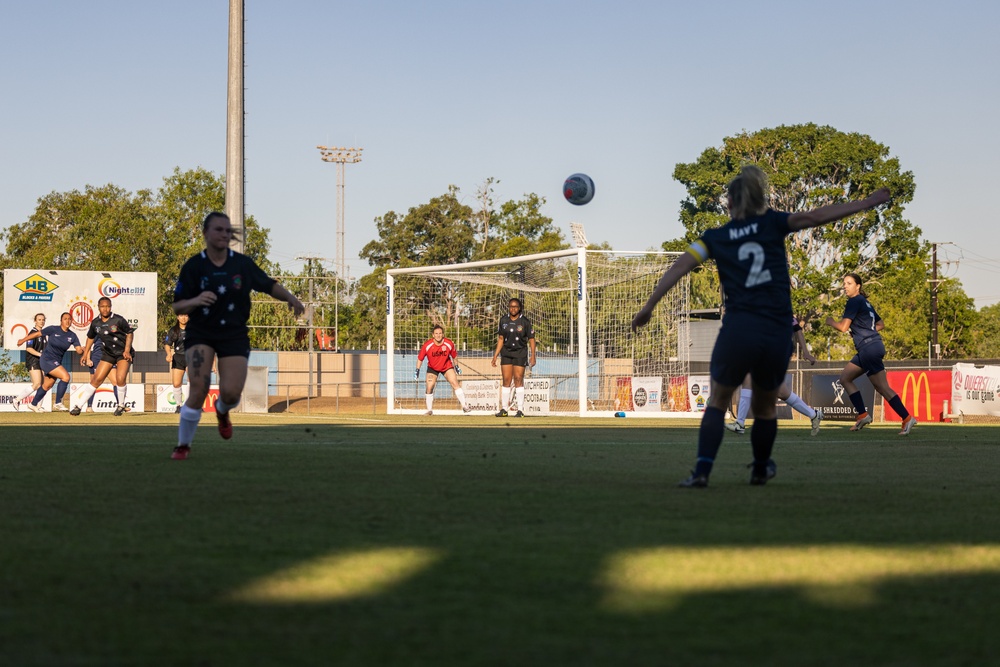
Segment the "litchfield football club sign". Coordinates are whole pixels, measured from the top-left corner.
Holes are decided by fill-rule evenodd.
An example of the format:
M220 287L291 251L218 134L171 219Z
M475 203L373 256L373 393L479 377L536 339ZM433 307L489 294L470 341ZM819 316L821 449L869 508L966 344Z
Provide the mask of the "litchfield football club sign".
M6 349L16 349L18 340L30 332L36 314L45 314L48 325L58 325L63 312L70 313L72 320L71 329L76 332L83 343L91 322L98 314L98 302L103 296L111 299L113 312L127 319L135 331L133 346L138 351L158 351L156 303L157 295L157 274L153 272L115 272L43 270L35 269L5 269L4 274L4 345Z

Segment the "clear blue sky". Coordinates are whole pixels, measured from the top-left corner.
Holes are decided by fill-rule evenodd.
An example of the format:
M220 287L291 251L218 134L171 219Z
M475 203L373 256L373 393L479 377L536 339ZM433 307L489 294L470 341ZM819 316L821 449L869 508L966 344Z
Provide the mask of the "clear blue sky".
M457 184L471 205L476 187L492 175L501 201L536 192L548 200L544 210L569 237L569 222L584 222L590 242L608 241L621 251L654 247L683 233L676 213L685 190L670 178L673 168L739 131L810 122L873 136L916 175L917 191L906 217L931 241L955 243L940 250L945 274L958 277L979 307L1000 301L1000 227L991 199L997 191L994 158L1000 151L1000 39L1000 6L983 0L808 3L774 0L752 2L594 1L299 1L246 0L246 210L271 230L272 258L297 271L296 255L336 256L335 165L322 163L316 145L363 146L364 162L346 167L346 255L353 278L370 271L357 252L376 235L374 217L419 205ZM178 0L173 2L0 0L0 228L25 221L44 194L110 183L132 190L158 188L175 167L225 171L228 1ZM561 198L561 181L579 170L595 179L598 196L586 207L572 207Z

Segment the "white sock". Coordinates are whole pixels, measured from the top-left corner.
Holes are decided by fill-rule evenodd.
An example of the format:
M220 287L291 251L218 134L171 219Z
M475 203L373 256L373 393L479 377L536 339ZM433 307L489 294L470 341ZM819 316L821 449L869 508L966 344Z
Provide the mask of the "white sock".
M127 395L127 385L123 385L118 387L118 405L122 406L125 404Z
M30 396L32 396L36 393L38 388L36 387L24 391L16 400L15 403L20 403Z
M744 425L750 409L752 390L745 388L741 388L739 401L737 411L736 420L740 425Z
M183 392L182 387L175 387L173 390L173 397L175 404L179 406L183 404Z
M87 403L91 396L93 396L96 391L95 387L88 383L81 388L71 397L70 404L71 410L75 407L79 407L82 409Z
M466 403L464 390L460 388L455 390L454 389L455 397L459 400L461 405L463 409L466 407Z
M185 405L181 410L180 417L178 435L178 443L189 445L191 444L202 415L202 410L190 408Z
M523 406L524 398L524 387L515 387L515 397L516 407L517 411L521 411Z
M509 407L511 392L511 387L503 386L501 392L501 409L505 410Z
M795 410L811 419L815 417L815 410L807 404L796 394L793 391L785 401L787 404Z
M432 410L434 399L434 393L425 393L425 399L427 410L430 411Z

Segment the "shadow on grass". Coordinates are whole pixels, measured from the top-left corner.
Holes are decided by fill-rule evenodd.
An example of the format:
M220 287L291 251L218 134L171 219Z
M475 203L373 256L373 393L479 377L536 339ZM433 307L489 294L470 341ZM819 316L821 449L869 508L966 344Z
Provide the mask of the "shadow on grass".
M797 431L782 432L778 445L779 477L763 489L747 486L748 443L734 438L726 442L708 490L675 489L693 456L695 432L692 428L545 428L504 424L446 428L312 425L240 426L235 440L223 443L209 428L200 429L190 461L168 460L174 428L124 426L4 428L11 439L0 445L0 536L0 645L12 664L388 665L771 664L967 664L987 661L1000 649L992 593L999 582L1000 529L991 517L996 498L992 476L998 458L991 429L923 428L903 445L886 428L849 444L822 444Z

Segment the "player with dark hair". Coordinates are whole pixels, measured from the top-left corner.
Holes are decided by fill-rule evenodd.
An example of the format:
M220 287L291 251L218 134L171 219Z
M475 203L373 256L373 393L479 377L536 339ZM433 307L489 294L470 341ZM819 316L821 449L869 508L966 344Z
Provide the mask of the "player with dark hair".
M114 415L120 416L129 409L124 405L127 398L127 384L129 368L132 364L134 352L132 345L134 331L127 319L120 315L112 313L112 303L110 297L100 297L98 304L99 315L92 320L87 335L87 341L83 356L83 363L94 368L90 383L81 388L72 398L70 414L75 416L79 415L84 405L89 404L89 400L114 369L113 383L117 388L116 394L117 404ZM96 338L101 338L103 351L100 359L95 365L90 356Z
M860 391L854 381L863 374L867 375L873 386L902 418L901 430L898 435L907 436L916 422L894 390L889 386L883 361L886 352L880 332L884 327L884 323L862 290L862 280L857 273L848 273L843 280L844 291L848 299L842 317L839 321L827 316L825 323L841 332L850 331L857 352L842 371L839 381L846 390L858 416L850 431L859 431L874 420L865 405Z
M427 410L425 415L433 415L434 390L438 375L442 374L451 386L465 413L470 413L472 409L467 406L464 393L457 376L461 371L459 366L454 362L457 357L457 349L454 342L444 336L444 331L442 325L435 325L432 330L432 337L424 343L417 355L417 364L414 376L417 380L424 357L428 361L425 398Z
M810 419L812 436L818 435L823 417L822 409L809 406L803 399L792 391L790 380L786 378L779 389L777 396L793 409ZM725 425L726 429L738 434L743 434L745 430L745 420L749 413L752 394L751 382L749 376L744 381L740 393L735 421ZM793 341L798 347L803 358L813 365L817 362L817 358L810 352L804 337L801 324L797 318L793 318L792 326L793 336Z
M177 314L176 323L169 329L165 338L164 347L166 354L166 361L170 365L173 390L173 397L176 407L175 412L180 414L183 401L182 381L187 369L185 350L185 343L187 324L190 317L187 313Z
M210 212L201 225L206 248L187 261L182 268L175 289L173 307L175 314L190 314L185 338L186 356L189 380L189 395L181 410L177 445L172 454L173 460L187 459L210 387L213 363L217 358L219 393L215 406L220 436L226 439L232 438L232 424L228 413L239 404L247 376L250 351L248 321L251 309L251 290L262 292L287 303L297 318L303 314L304 307L298 298L259 268L252 258L229 249L233 231L229 217L223 213Z
M35 393L42 384L44 376L40 364L40 358L45 345L45 340L41 336L30 339L25 338L25 352L26 356L25 365L29 372L32 387L14 399L13 406L15 410L19 411L21 405L24 400ZM46 317L44 313L39 313L34 316L34 324L28 335L40 332L45 328Z
M73 319L69 312L61 314L59 326L49 326L29 334L17 342L19 346L30 340L43 337L45 345L39 360L41 369L44 374L42 385L37 389L34 399L27 407L34 412L39 412L43 409L38 407L43 398L57 380L62 380L57 389L56 402L60 405L70 381L69 371L62 365L63 356L71 349L75 350L78 354L83 354L83 349L75 332L69 330Z
M522 314L523 304L519 298L510 298L508 305L508 314L501 317L498 328L497 342L491 365L496 368L499 357L502 375L501 406L496 417L507 417L511 391L513 386L516 410L512 416L520 418L524 416L522 411L524 398L524 376L526 367L533 367L536 362L536 345L532 323Z
M715 259L725 296L725 314L713 351L710 367L711 395L700 426L697 461L691 475L679 484L685 487L706 487L725 431L724 418L734 392L749 372L752 382L752 407L756 417L750 436L754 459L750 481L751 485L764 485L775 473L776 467L770 458L777 431L776 404L777 392L784 380L791 354L791 329L792 311L785 239L791 233L837 220L888 202L889 192L883 188L864 200L826 206L815 210L792 213L777 212L767 207L767 177L759 168L745 165L727 187L727 202L731 220L723 226L705 231L664 274L645 305L632 319L633 332L648 323L658 302L684 276L709 258Z

